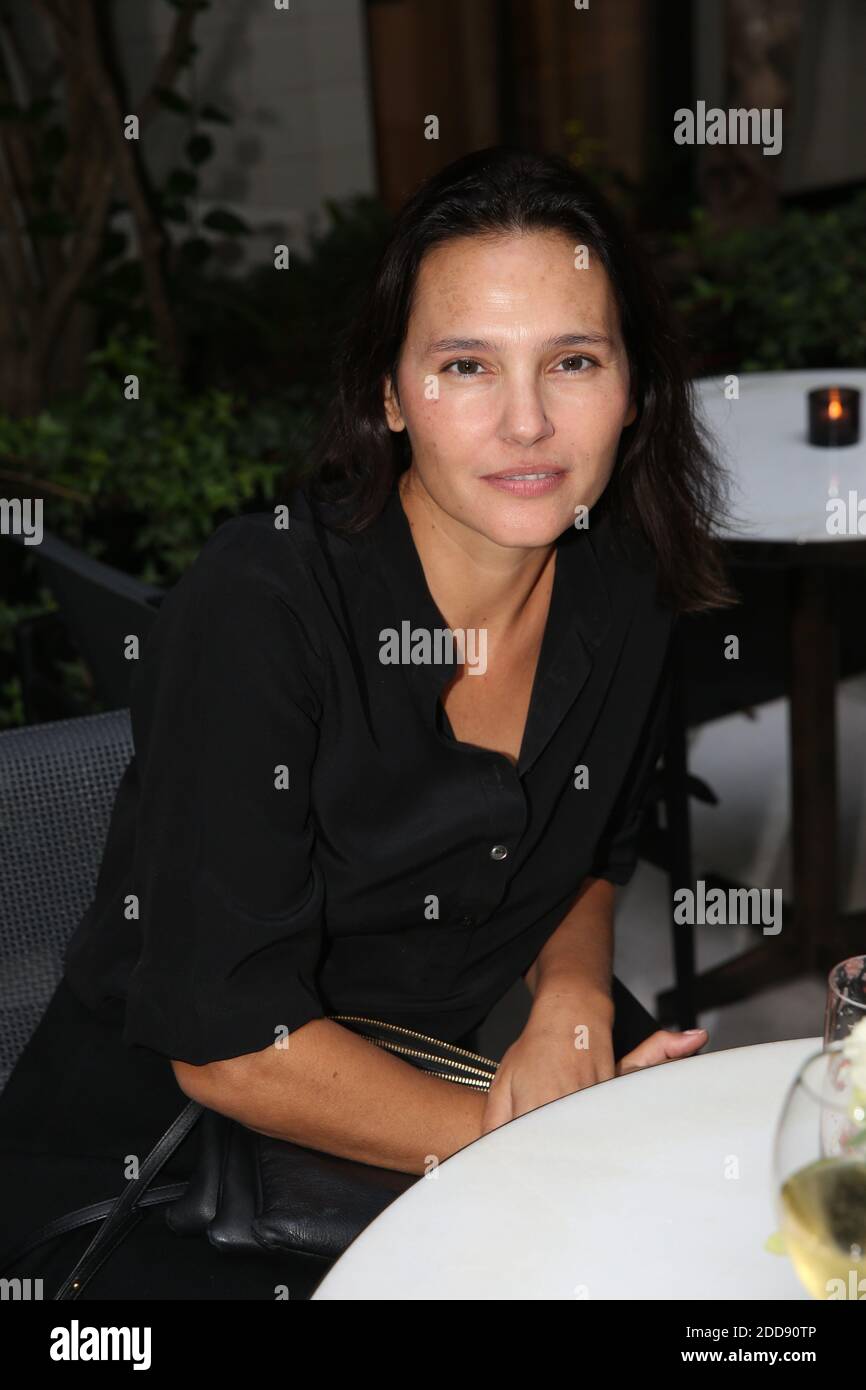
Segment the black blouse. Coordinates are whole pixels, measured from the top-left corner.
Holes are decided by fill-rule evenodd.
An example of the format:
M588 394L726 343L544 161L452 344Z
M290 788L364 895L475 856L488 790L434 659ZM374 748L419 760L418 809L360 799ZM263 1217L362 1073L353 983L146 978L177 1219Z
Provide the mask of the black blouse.
M248 514L220 524L160 609L134 675L130 705L135 752L118 787L94 900L68 944L66 976L80 999L105 1017L123 1021L123 1040L196 1065L253 1052L314 1018L337 1012L381 1018L454 1040L476 1026L530 964L566 914L587 874L625 884L635 868L637 831L646 785L659 757L670 682L671 609L657 599L650 547L634 535L625 549L606 507L595 504L586 530L570 528L559 538L551 601L519 761L455 738L438 695L457 670L457 654L437 664L386 664L379 658L389 628L404 636L443 630L397 489L372 527L347 539L329 525L338 509L312 505L303 487L291 494L289 529L277 529L271 513Z

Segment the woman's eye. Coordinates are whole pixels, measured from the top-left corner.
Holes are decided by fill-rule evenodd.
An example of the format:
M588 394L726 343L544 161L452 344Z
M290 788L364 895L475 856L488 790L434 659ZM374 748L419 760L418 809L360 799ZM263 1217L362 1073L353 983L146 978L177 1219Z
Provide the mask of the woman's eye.
M459 367L464 366L481 366L475 359L456 359L447 365L443 370L450 373L451 368L455 366ZM469 375L475 375L475 373L470 373L460 371L451 374L466 376Z
M561 361L560 366L564 366L568 363L582 362L587 364L588 368L594 365L592 359L582 355L573 355ZM576 370L572 368L567 368L567 374L582 374L581 370Z

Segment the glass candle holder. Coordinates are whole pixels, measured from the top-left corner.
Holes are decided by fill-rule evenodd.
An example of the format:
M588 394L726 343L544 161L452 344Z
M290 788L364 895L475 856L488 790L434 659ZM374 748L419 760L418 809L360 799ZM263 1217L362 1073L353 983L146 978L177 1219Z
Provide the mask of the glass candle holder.
M858 443L860 436L860 390L850 387L825 387L812 390L808 393L808 436L810 444L825 447L836 447Z

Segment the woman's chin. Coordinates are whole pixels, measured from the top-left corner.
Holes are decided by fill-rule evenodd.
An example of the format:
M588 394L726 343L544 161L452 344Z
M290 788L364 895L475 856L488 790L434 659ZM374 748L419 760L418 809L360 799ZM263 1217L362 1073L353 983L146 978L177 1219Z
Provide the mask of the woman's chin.
M561 502L543 504L539 498L530 503L523 501L488 506L481 514L474 508L469 524L493 543L508 547L537 547L553 544L564 531L575 525L576 511L568 502L564 508Z

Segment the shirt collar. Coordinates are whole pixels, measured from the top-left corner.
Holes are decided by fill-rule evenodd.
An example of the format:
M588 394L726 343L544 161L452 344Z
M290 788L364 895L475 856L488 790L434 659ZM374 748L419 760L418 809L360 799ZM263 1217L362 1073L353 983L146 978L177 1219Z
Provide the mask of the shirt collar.
M607 516L595 518L591 511L587 530L570 527L556 539L557 557L550 606L518 766L520 774L533 763L558 727L592 670L594 653L606 637L611 621L611 603L596 545L609 523ZM395 485L379 517L361 534L388 586L394 604L394 626L399 632L402 621L408 621L412 629L435 630L448 626L433 600L398 489ZM428 718L434 711L436 699L458 668L457 660L406 666L406 674Z

